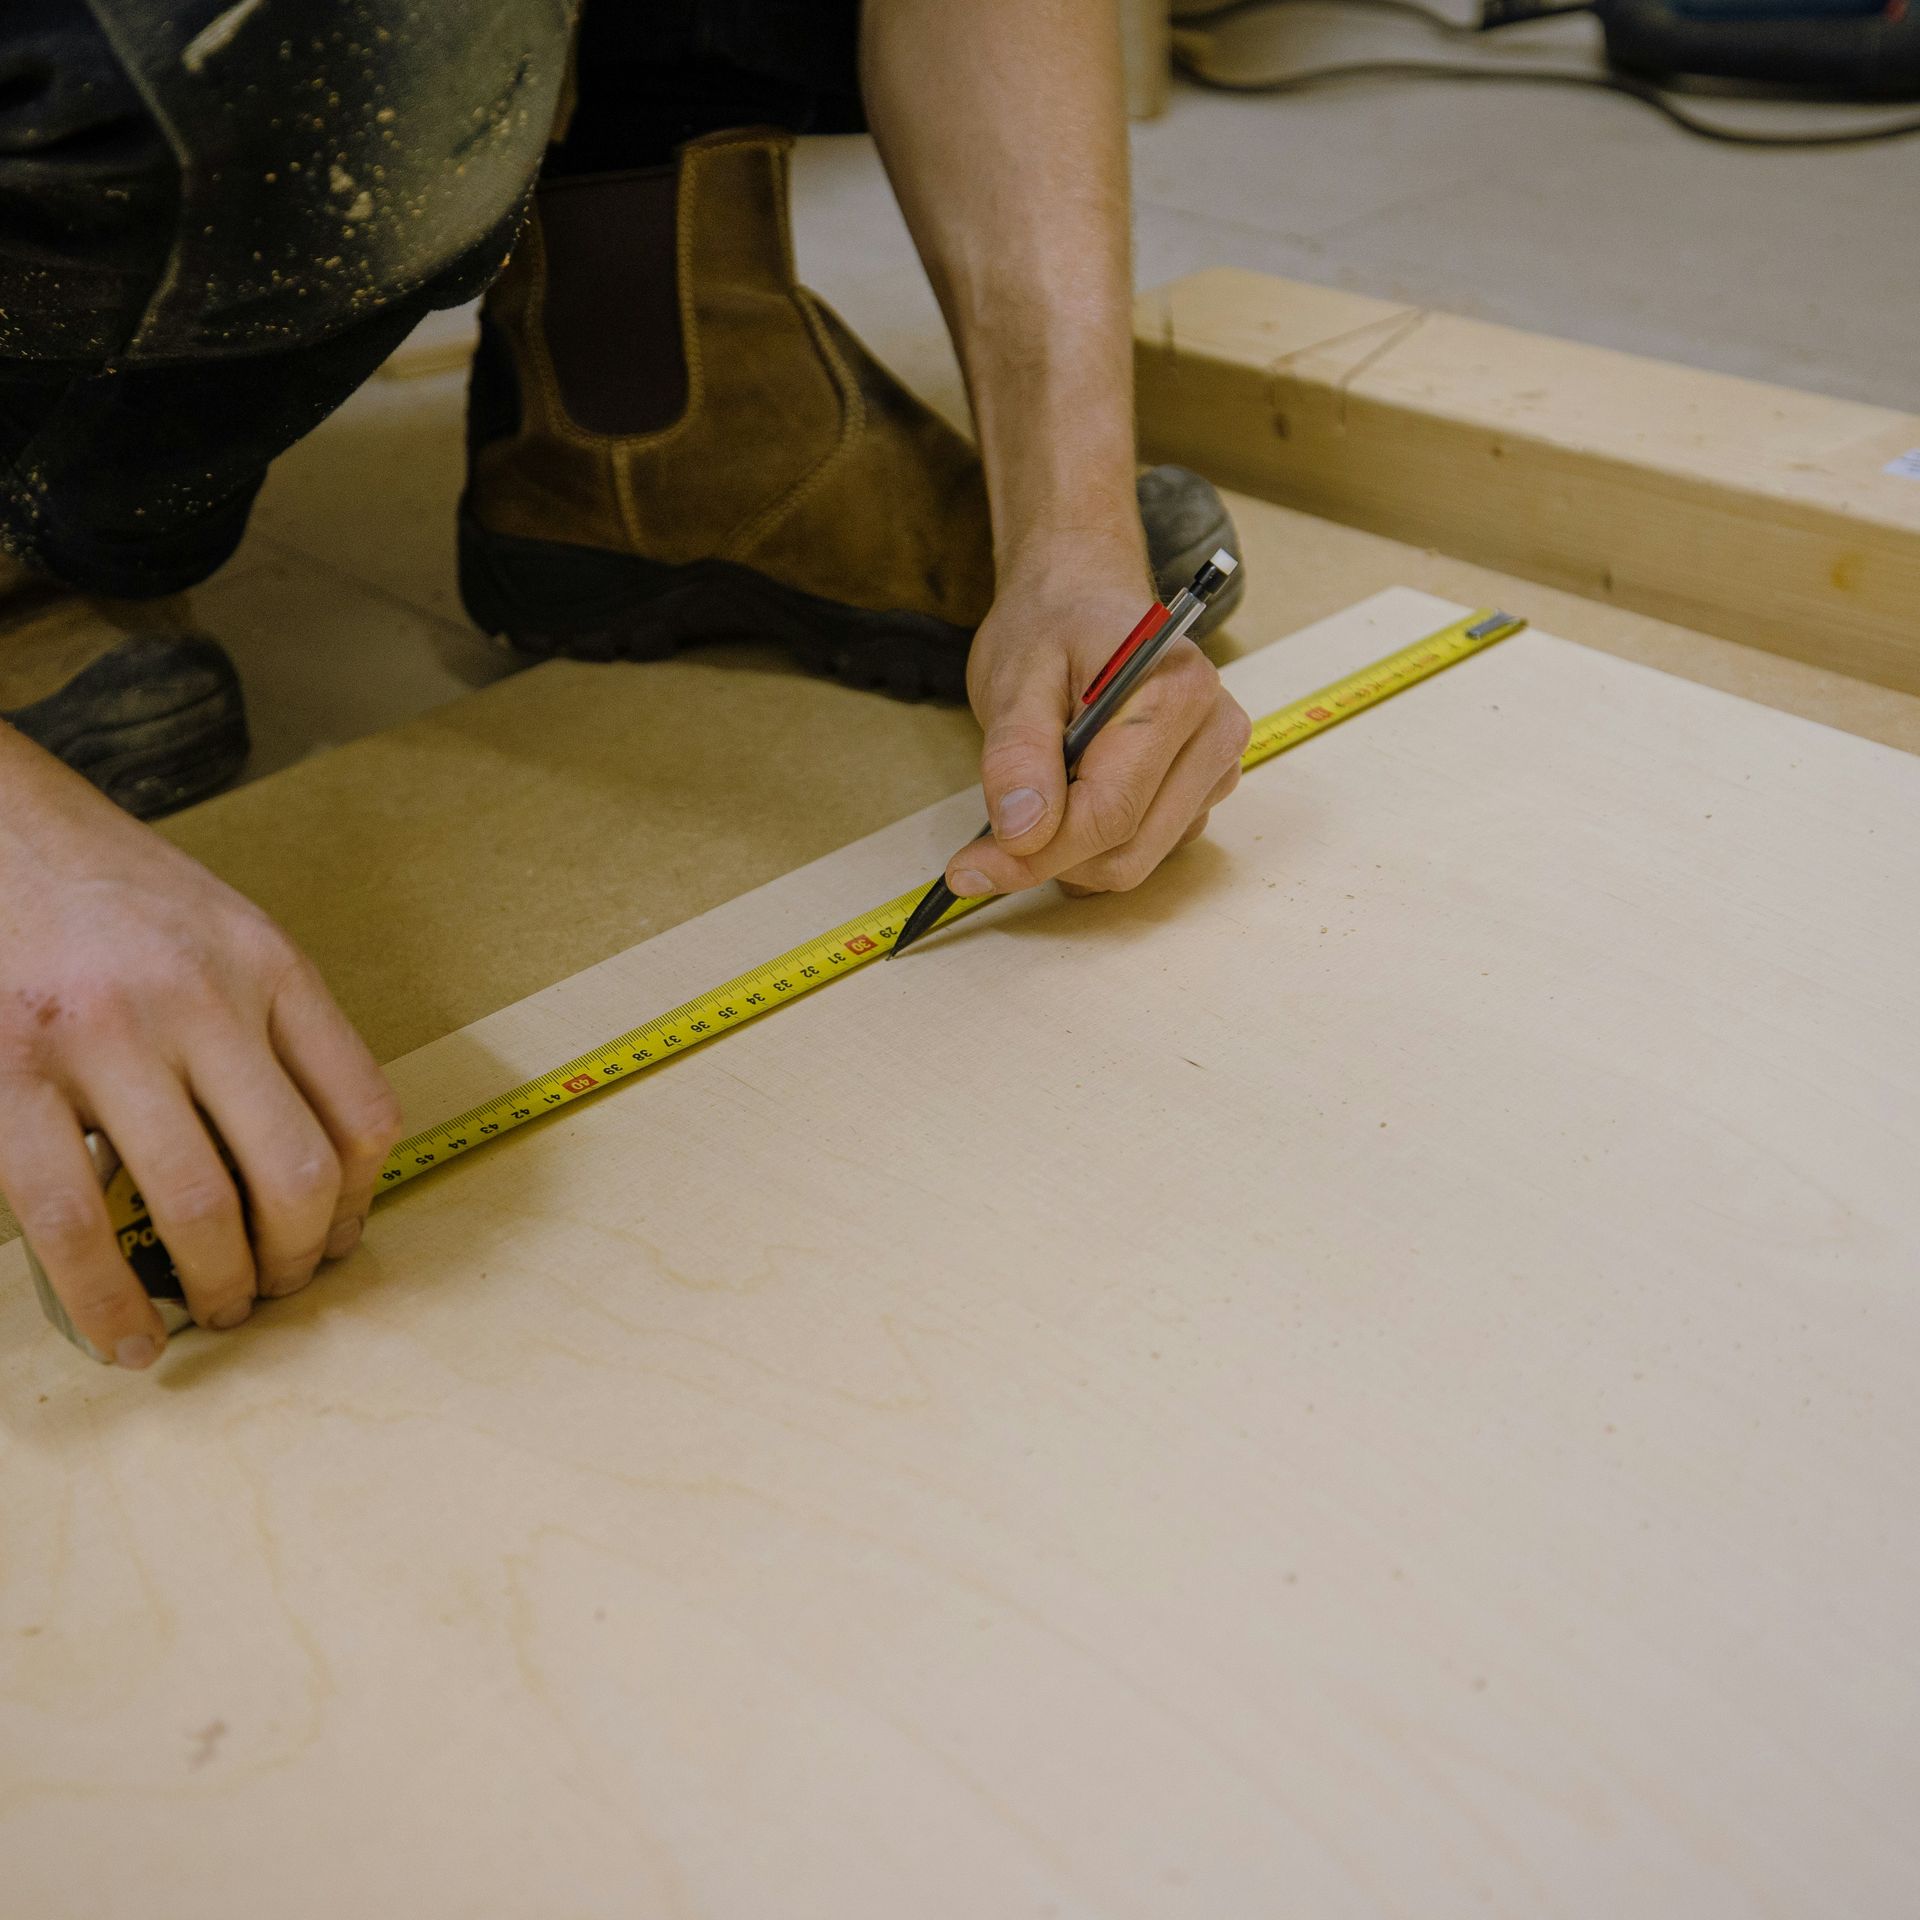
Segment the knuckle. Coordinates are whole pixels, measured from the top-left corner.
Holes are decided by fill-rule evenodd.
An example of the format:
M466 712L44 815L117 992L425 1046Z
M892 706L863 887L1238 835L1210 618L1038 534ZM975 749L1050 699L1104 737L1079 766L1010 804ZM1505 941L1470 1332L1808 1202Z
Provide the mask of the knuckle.
M1087 794L1088 825L1094 838L1103 849L1116 847L1132 839L1143 821L1151 797L1139 782L1125 785L1098 787Z
M149 1184L148 1196L157 1213L173 1226L194 1229L237 1223L239 1216L238 1198L233 1183L222 1174L208 1172Z
M998 721L992 728L984 744L983 751L987 752L1047 750L1058 751L1060 740L1060 721L1025 716Z
M82 972L70 980L62 997L75 1027L83 1033L102 1035L117 1039L131 1035L140 1023L136 1002L142 984L159 963L150 960L126 975Z
M984 785L991 789L1012 781L1026 782L1036 777L1036 766L1046 766L1049 755L1054 761L1060 758L1060 742L1057 734L1049 741L1042 735L1000 736L982 749L981 768Z
M143 983L154 996L197 1013L219 1005L229 997L214 955L201 946L179 942L173 944L154 958L151 973Z
M284 993L303 991L319 980L306 957L270 918L251 907L229 925L226 936L227 973L250 1006L268 1007Z
M180 1015L197 1016L218 1005L226 997L209 957L186 941L155 936L137 952L106 966L80 972L67 983L62 996L79 1032L119 1046L154 1043L157 1028Z
M1183 702L1195 715L1204 716L1216 706L1223 693L1215 666L1196 650L1181 660L1182 671L1178 683Z
M250 903L243 902L233 925L234 939L249 960L289 978L311 969L311 964L295 943L273 919Z
M290 1159L276 1174L272 1183L275 1193L286 1202L301 1205L321 1200L331 1201L339 1186L341 1174L340 1160L331 1150L322 1148L304 1152Z
M379 1091L368 1097L353 1115L347 1130L347 1148L356 1160L379 1162L403 1136L404 1118L399 1097L384 1083Z
M56 1261L71 1260L89 1250L99 1225L97 1197L73 1188L56 1187L25 1197L17 1206L22 1233L43 1259Z
M1125 849L1110 856L1106 864L1105 884L1110 891L1129 892L1141 885L1156 868L1158 861L1153 855L1134 849Z

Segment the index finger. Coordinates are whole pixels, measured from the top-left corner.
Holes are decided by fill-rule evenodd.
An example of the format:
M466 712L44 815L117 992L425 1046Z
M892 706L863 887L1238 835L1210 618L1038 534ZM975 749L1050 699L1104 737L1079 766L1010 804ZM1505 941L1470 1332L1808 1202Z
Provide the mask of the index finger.
M97 1171L86 1149L82 1127L66 1096L46 1081L8 1087L0 1106L0 1186L10 1196L24 1236L77 1332L100 1359L136 1370L152 1364L166 1344L166 1326L116 1244Z

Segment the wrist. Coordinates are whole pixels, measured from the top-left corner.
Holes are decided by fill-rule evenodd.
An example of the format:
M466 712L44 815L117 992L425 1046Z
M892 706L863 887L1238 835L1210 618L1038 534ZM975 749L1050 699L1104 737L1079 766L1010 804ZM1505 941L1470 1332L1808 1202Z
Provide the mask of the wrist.
M80 857L104 835L117 840L130 835L150 837L161 854L171 852L158 836L123 812L82 776L18 731L0 722L0 864L11 866L16 861L38 868Z
M1147 556L1139 511L1129 368L1112 374L1088 365L1072 380L1037 382L1016 402L1017 381L974 380L975 412L992 511L996 565L1002 580L1065 567L1082 573L1122 570L1131 577L1145 577Z
M1106 587L1148 585L1151 569L1130 472L1124 503L1118 510L1106 505L1099 511L1062 512L1045 518L1025 518L996 543L996 575L999 593L1057 591L1061 584L1097 583Z

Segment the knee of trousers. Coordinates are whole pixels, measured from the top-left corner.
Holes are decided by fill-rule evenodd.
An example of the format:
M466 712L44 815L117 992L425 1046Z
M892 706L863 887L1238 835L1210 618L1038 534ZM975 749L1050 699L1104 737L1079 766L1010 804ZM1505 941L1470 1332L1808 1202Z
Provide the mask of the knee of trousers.
M272 0L92 0L155 117L167 128L178 163L178 206L171 256L123 357L134 363L277 351L330 335L448 276L496 234L525 198L549 136L566 71L569 0L498 0L488 8L422 7L414 0Z

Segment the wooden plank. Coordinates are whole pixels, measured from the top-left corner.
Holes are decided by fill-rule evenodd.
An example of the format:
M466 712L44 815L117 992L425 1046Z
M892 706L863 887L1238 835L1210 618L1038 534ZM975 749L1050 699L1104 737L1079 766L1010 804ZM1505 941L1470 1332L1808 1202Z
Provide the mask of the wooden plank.
M1157 887L1120 900L1019 902L396 1197L353 1262L233 1338L181 1341L154 1380L91 1370L38 1326L13 1248L0 1255L0 1856L20 1912L65 1917L696 1915L712 1920L1244 1915L1749 1916L1762 1908L1901 1920L1920 1902L1920 1648L1913 1635L1920 1462L1920 1029L1903 1017L1920 923L1920 766L1911 757L1540 635L1524 635L1258 773ZM964 794L427 1048L397 1074L423 1122L898 888L978 821ZM1263 709L1426 630L1452 609L1395 592L1230 669L1242 697Z
M1143 293L1135 317L1143 449L1280 502L1909 692L1920 692L1920 480L1888 469L1920 444L1920 417L1697 371L1400 304L1223 268Z

